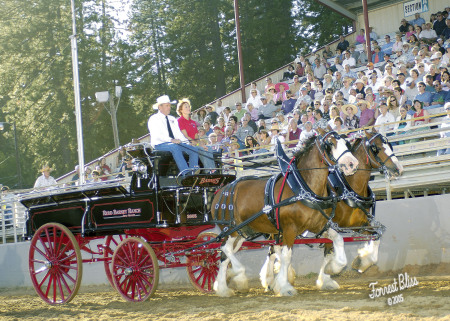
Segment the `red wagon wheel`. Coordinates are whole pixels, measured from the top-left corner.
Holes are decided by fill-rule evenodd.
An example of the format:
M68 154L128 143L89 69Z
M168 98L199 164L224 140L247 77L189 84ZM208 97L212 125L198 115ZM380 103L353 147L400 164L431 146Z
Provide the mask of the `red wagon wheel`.
M77 293L81 283L82 273L82 259L79 246L71 231L66 227L57 223L47 223L38 229L32 239L29 254L29 270L31 279L34 287L38 295L46 302L53 305L68 303L74 298Z
M197 289L202 292L209 293L213 293L213 286L217 276L219 268L220 254L219 250L212 252L202 252L198 254L188 256L187 259L187 267L186 267L189 279L193 286ZM217 234L211 232L207 232L199 235L198 240L205 242L214 238L217 237Z
M138 302L147 300L156 291L159 280L159 267L156 255L148 243L143 240L136 237L131 237L123 240L117 247L113 256L111 270L114 286L117 290L127 301Z
M106 238L105 243L103 247L103 256L105 260L104 263L104 267L107 278L112 287L114 288L114 284L111 273L111 263L114 252L118 245L125 239L129 237L129 235L124 234L122 235L108 235Z

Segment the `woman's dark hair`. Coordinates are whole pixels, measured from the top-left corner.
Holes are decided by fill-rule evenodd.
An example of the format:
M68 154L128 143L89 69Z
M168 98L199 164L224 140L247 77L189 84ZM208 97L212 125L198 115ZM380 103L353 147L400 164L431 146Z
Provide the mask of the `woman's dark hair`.
M248 135L247 137L246 135L245 141L245 145L247 148L254 147L260 145L257 142L252 136ZM252 144L252 145L251 147L249 143L248 144L248 140L251 140Z
M230 119L232 119L236 122L234 123L238 123L238 120L236 116L233 115L228 118Z

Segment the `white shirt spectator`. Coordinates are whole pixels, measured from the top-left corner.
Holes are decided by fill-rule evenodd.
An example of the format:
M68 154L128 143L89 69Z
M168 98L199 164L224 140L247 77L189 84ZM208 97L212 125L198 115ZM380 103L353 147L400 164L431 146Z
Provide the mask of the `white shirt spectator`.
M35 183L34 188L44 188L52 186L57 184L56 180L51 176L50 176L46 178L44 174L39 177L38 178Z
M350 55L350 57L343 60L342 64L344 67L347 63L351 68L352 66L352 68L356 66L356 60L352 57Z
M395 117L389 112L388 111L385 115L381 114L378 117L374 125L382 125L387 123L391 123L395 122ZM377 127L376 128L377 131L384 135L388 131L393 130L394 126L394 124L390 124L385 126Z

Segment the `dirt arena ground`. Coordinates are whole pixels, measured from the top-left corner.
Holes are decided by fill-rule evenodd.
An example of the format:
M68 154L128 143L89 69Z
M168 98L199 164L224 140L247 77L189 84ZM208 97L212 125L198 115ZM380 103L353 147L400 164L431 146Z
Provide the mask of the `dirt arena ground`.
M354 272L348 272L335 278L342 287L337 291L318 291L314 286L316 275L312 274L305 277L297 278L295 286L299 293L293 297L276 297L270 293L264 293L256 281L252 282L250 291L230 298L220 298L213 295L200 293L189 286L161 286L152 298L142 303L131 303L124 301L110 286L81 287L79 294L69 304L55 307L47 305L35 294L33 289L0 289L0 320L128 320L241 320L365 320L450 320L450 277L446 266L433 267L433 272L413 268L403 269L401 273L407 272L409 276L416 277L418 284L410 288L399 291L392 295L386 295L373 299L369 298L371 282L378 282L377 287L392 284L394 279L399 277L397 273L381 274L371 268L366 275L359 275ZM388 298L402 293L403 301L394 305L387 305Z

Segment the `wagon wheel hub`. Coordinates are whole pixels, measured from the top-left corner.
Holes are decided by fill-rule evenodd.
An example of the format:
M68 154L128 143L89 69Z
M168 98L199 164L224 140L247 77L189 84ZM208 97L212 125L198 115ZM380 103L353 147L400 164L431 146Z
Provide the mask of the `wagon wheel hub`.
M44 264L44 265L47 269L51 269L53 266L52 262L48 261L47 260Z
M127 268L124 270L124 274L128 276L132 274L133 272L133 268Z

